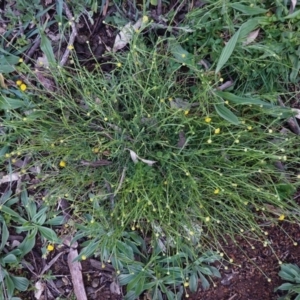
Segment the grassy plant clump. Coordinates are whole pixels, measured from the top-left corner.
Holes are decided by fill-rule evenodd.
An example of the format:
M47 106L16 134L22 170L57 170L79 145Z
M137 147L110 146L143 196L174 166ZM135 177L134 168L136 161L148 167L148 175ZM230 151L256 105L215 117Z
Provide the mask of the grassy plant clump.
M6 160L8 166L18 157L30 156L31 161L21 173L31 173L30 168L35 166L40 168L38 188L47 189L46 202L54 206L58 198L65 197L70 201L75 213L88 227L97 225L113 232L116 237L126 228L135 228L152 234L156 238L166 236L175 239L193 240L195 236L211 237L226 232L246 231L257 226L257 218L265 219L270 206L280 207L286 214L293 209L293 201L285 196L290 196L298 180L295 172L298 160L297 137L281 132L282 110L278 108L271 109L255 105L238 105L221 97L215 89L221 79L196 67L185 68L174 59L169 49L162 53L165 41L159 41L152 50L146 46L143 39L137 37L129 53L114 58L115 69L109 74L102 73L100 66L92 74L79 67L53 70L55 92L50 92L46 95L32 85L22 94L16 90L9 92L21 95L25 107L5 110L3 117L3 125L7 147L2 149L2 160ZM232 124L219 108L219 104L234 111L239 123ZM279 170L275 164L280 161L284 163L286 170Z
M249 75L249 85L242 75L236 89L231 88L228 92L220 91L220 86L231 76L241 73L248 61L247 69L259 62L249 54L243 61L237 54L229 58L234 65L228 67L228 72L219 72L227 62L223 54L213 48L192 54L194 34L185 29L181 36L159 37L152 33L145 35L135 31L128 51L108 54L106 64L112 72L103 72L101 64L96 64L93 71L88 71L77 62L75 54L69 67L61 68L52 65L49 70L37 70L33 73L23 62L17 70L29 76L25 83L15 76L16 85L1 91L1 165L5 174L16 174L29 180L35 178L32 185L43 204L53 212L61 199L67 200L72 218L66 226L82 246L79 258L83 260L95 254L105 263L110 261L118 272L121 285L128 285L129 297L137 297L143 290L152 289L154 294L171 293L166 286L173 282L176 289L180 280L196 292L198 279L208 287L203 274L219 276L216 268L204 269L201 264L210 263L219 257L197 259L203 251L216 246L225 235L245 234L257 237L265 234L260 224L286 219L294 221L297 206L292 196L299 184L299 137L283 127L283 122L293 115L292 110L277 106L277 92L271 84L258 96L256 80L265 76L262 72L260 77ZM215 63L214 54L222 58L217 65L218 72L211 71L208 60ZM35 233L39 232L46 219L43 219ZM245 38L249 32L243 31L240 38ZM140 257L140 262L134 262L136 255ZM259 22L271 22L267 17ZM206 7L200 14L205 17Z

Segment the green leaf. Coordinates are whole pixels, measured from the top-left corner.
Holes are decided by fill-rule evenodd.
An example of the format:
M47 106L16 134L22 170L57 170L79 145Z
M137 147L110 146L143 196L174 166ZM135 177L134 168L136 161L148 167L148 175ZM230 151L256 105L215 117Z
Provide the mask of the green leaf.
M13 296L13 294L15 287L14 283L10 275L9 275L5 277L5 285L7 290L7 294L9 298Z
M30 252L33 248L35 244L35 239L37 232L37 228L35 228L29 233L28 233L26 237L19 246L18 248L22 251L22 254L23 256Z
M134 274L122 274L118 276L119 284L122 286L127 285L138 275Z
M300 10L296 10L296 11L291 14L290 14L283 18L286 19L292 19L298 17L300 14Z
M292 64L292 70L290 74L290 81L292 82L296 82L300 68L300 60L298 56L296 55L289 55L289 58Z
M38 229L41 235L47 240L51 242L58 243L59 241L59 240L54 230L51 229L46 227L40 226L38 226Z
M1 238L0 251L1 254L1 251L4 247L9 237L9 232L5 222L3 222L1 232L0 231L1 235L0 234Z
M210 266L207 267L211 270L211 271L213 275L214 276L220 278L221 278L221 275L219 271L216 267Z
M203 273L199 273L200 278L201 280L201 284L204 290L208 289L210 285L208 281L202 274Z
M156 6L158 5L158 0L150 0L151 5Z
M65 222L65 217L63 216L59 216L55 217L46 221L44 224L49 225L55 226L64 224Z
M56 62L54 54L50 40L47 37L44 33L41 33L41 49L46 56L48 60L49 64L53 66L55 63Z
M7 97L5 96L1 96L0 99L0 110L8 110L20 108L26 107L26 103L24 101Z
M32 220L33 222L38 224L41 225L45 222L47 216L46 212L47 212L49 208L46 206L42 208L32 217Z
M265 107L273 107L274 105L270 103L266 102L256 98L249 98L238 96L229 92L227 92L215 91L215 94L220 97L224 100L228 100L234 103L244 105L250 105L248 104L257 105L262 105Z
M123 242L119 241L117 241L117 247L122 254L128 256L126 257L130 260L134 260L134 256L133 249L129 246Z
M79 260L80 258L80 256L84 255L88 257L94 254L96 250L99 246L99 243L94 241L91 241L87 247L83 248L78 258Z
M224 104L215 104L214 106L216 110L217 113L223 118L229 122L235 125L238 125L239 123L239 121L236 115L230 111L227 107L224 106Z
M17 221L23 223L28 222L17 213L5 205L1 205L3 206L0 206L0 213L1 211L16 218Z
M177 61L183 64L190 65L192 64L193 60L193 55L191 54L182 47L179 43L175 42L171 42L170 47L170 51Z
M283 284L273 290L276 292L278 290L289 290L295 285L292 283L285 283Z
M13 254L10 253L8 254L2 258L2 260L6 265L6 263L10 264L17 263L18 261L17 257Z
M232 7L232 8L237 10L243 13L243 14L251 16L260 14L267 13L268 11L268 10L261 8L257 7L253 7L244 5L237 2L238 3L233 3L229 5Z
M198 276L194 273L190 276L189 283L189 287L191 291L192 292L196 292L198 288Z
M215 72L217 74L222 68L226 63L230 57L233 52L235 48L240 34L241 28L230 38L230 39L226 45L223 49L218 62L217 65Z
M19 290L20 291L26 291L28 289L29 283L30 283L28 279L24 277L11 276L11 278L15 286L15 288Z

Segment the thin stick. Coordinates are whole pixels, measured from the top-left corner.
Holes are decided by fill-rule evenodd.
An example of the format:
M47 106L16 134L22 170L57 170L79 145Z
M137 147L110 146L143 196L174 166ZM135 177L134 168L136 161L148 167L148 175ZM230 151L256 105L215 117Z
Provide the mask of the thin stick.
M72 33L71 33L68 45L64 53L60 62L60 66L66 65L65 64L68 58L70 51L69 47L70 48L73 47L74 42L77 35L77 30L74 22L73 21L73 16L66 3L64 3L64 6L65 12L68 18L70 23L71 23Z

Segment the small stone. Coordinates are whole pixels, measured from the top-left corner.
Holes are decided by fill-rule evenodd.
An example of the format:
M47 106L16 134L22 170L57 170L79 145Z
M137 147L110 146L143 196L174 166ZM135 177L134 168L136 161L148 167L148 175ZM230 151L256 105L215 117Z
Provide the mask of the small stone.
M97 288L99 285L99 278L94 278L91 284L93 288Z

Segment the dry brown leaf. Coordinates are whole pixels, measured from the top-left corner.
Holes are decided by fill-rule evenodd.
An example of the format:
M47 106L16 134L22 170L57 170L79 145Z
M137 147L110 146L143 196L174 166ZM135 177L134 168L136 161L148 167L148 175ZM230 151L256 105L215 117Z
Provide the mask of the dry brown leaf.
M295 7L297 3L297 0L291 0L290 8L289 12L290 14L294 12Z
M136 163L140 160L141 161L145 163L150 166L151 166L157 162L158 161L155 161L144 159L138 156L134 151L130 149L125 149L130 151L130 155L133 162Z
M53 92L54 90L55 85L54 81L50 79L45 77L43 73L37 69L35 70L36 76L38 80L46 90Z
M0 185L7 182L10 182L19 180L20 176L21 178L20 173L16 172L16 173L9 174L4 176L0 179Z
M130 24L132 23L130 22L124 26L116 37L112 51L115 52L125 47L131 40L133 36L134 32L140 28L142 24L142 18L140 18L134 25Z
M37 300L39 300L41 297L45 289L45 286L40 280L35 283L35 288L34 295Z
M0 72L0 85L3 89L7 89L7 85L5 83L4 77Z
M250 32L246 39L243 43L243 46L245 46L253 42L254 42L258 35L260 30L260 28L254 31Z

